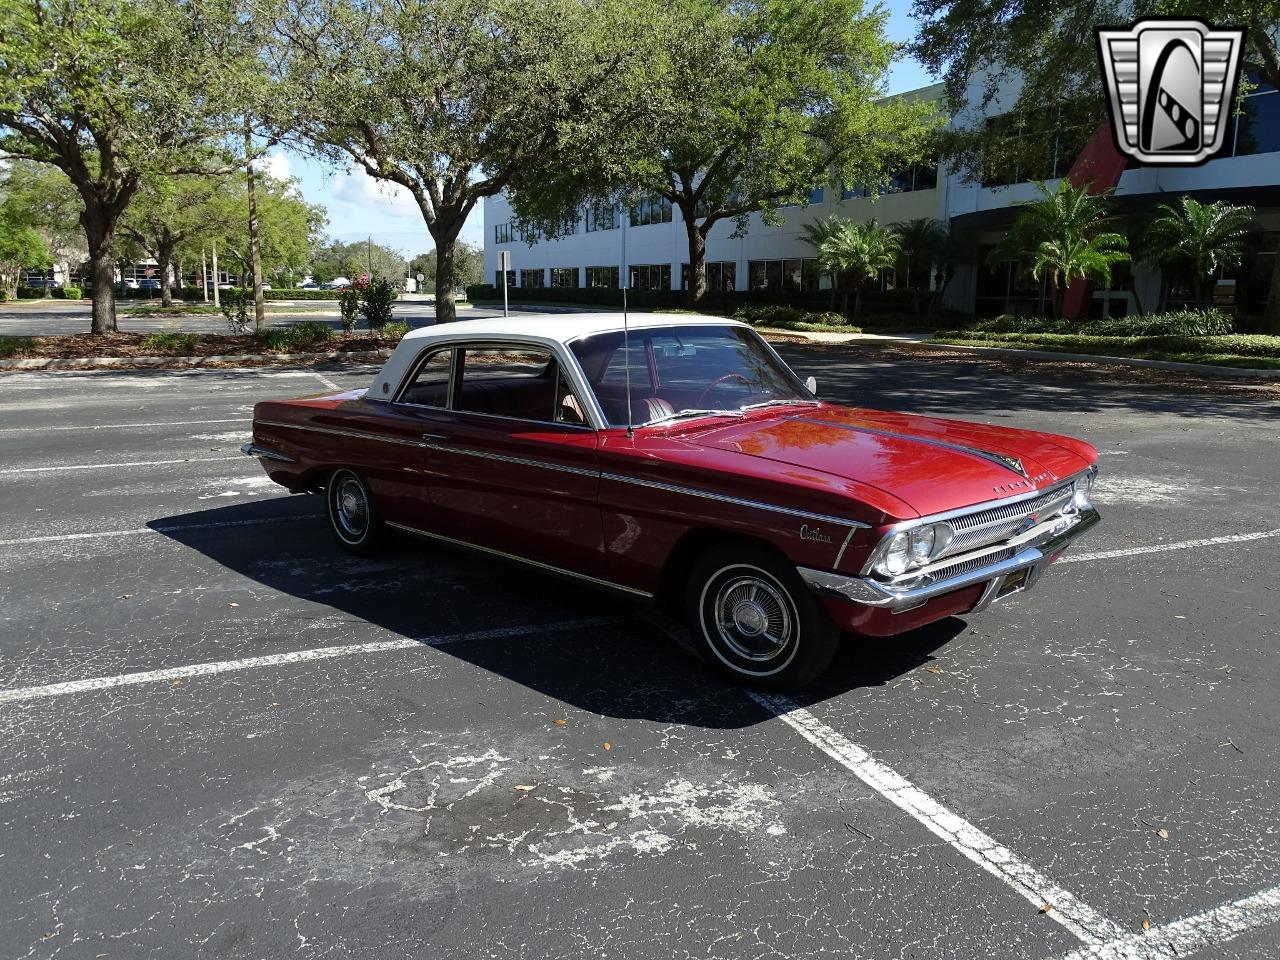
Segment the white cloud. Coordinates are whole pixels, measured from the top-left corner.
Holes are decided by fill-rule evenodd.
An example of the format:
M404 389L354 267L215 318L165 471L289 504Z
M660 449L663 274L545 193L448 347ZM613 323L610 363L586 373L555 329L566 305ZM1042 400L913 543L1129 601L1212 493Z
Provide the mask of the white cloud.
M334 177L331 198L359 209L401 217L420 218L421 214L411 194L401 186L372 178L362 168L353 167Z
M268 176L281 181L288 181L293 175L289 158L284 153L269 153L254 161L254 168Z

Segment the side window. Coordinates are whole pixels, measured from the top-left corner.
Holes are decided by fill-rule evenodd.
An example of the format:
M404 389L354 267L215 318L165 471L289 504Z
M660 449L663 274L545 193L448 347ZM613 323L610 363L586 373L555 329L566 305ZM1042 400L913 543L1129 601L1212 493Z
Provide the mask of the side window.
M456 390L453 408L458 411L480 413L543 422L560 422L558 415L560 376L558 365L549 351L539 348L513 346L460 349L459 381Z
M410 384L400 396L399 402L417 405L447 408L452 355L452 349L441 349L432 354L422 363Z

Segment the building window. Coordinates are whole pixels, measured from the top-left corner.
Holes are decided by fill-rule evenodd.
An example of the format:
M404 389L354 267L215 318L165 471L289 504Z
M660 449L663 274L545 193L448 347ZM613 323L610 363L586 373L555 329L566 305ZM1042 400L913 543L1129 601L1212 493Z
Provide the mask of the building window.
M618 225L617 209L613 203L590 206L586 209L586 232L592 232L616 229Z
M494 230L495 243L499 244L512 242L516 237L514 221L508 221L508 222L495 225Z
M516 270L508 270L506 273L506 284L508 288L516 288ZM495 287L502 288L503 271L499 270L495 272Z
M577 231L579 220L578 215L574 214L550 226L549 230L546 234L546 239L556 239L574 235Z
M854 185L842 184L841 196L842 200L868 198L872 193L871 189L868 185L862 184Z
M634 265L629 267L629 287L638 290L654 290L669 291L671 287L671 264L654 264L652 265Z
M1227 130L1227 144L1234 142L1234 156L1241 156L1275 152L1280 151L1280 93L1272 88L1260 88L1258 92L1245 97L1239 114L1233 114L1231 121L1235 128Z
M577 268L551 268L551 286L557 288L577 288L579 285L579 272Z
M656 197L641 200L631 208L630 215L631 226L638 226L652 224L672 222L672 205L668 199Z
M602 288L617 289L619 285L619 266L588 266L586 270L586 286L590 288Z
M749 289L753 291L799 291L808 292L817 290L822 273L816 258L793 258L782 260L754 260L749 262L748 267Z
M736 263L732 261L706 262L707 290L711 292L732 291L736 289ZM682 265L681 289L687 290L691 288L690 275L690 265L686 263Z
M543 288L545 285L545 275L543 269L522 269L520 272L520 287L525 288Z

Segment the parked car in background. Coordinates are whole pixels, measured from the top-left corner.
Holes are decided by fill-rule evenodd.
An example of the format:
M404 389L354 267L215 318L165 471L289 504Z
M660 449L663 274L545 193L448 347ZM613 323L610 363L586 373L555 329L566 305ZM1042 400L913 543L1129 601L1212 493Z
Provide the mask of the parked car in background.
M645 315L579 314L465 321L415 330L405 335L368 389L255 405L252 443L244 445L274 481L292 490L323 492L329 527L340 546L354 553L370 553L394 530L465 547L682 611L706 660L737 681L766 688L800 687L826 669L842 632L889 637L950 616L972 614L1035 585L1074 540L1100 520L1090 501L1098 454L1092 445L1069 437L947 419L851 408L821 401L751 327L733 321Z

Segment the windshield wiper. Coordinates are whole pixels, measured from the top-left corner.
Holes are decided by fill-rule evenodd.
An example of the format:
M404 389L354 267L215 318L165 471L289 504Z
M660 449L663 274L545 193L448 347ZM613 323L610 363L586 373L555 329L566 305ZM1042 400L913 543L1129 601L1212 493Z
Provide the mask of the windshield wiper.
M816 406L820 405L820 401L801 399L775 399L749 404L741 408L741 410L751 410L764 408L774 406L793 405Z
M739 410L715 409L687 409L672 413L646 423L642 426L650 426L682 419L717 416L741 418L745 415Z

